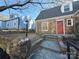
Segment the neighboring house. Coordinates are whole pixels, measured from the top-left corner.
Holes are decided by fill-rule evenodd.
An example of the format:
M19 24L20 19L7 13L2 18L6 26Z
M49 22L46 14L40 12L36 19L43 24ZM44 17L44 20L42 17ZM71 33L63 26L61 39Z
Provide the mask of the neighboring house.
M6 24L5 21L0 20L0 29L5 29L6 28Z
M5 30L3 29L14 30L19 30L23 29L24 30L26 26L25 26L24 22L20 17L16 17L16 18L8 20L0 20L0 29L1 29Z
M18 27L18 18L10 20L8 20L6 22L6 29L17 29Z
M2 21L0 21L0 28L2 28Z
M26 24L24 22L26 21L22 20L21 16L19 19L20 23L19 28L24 30L26 28Z
M25 27L24 21L19 17L16 17L16 18L9 20L6 21L6 29L24 29Z
M0 14L0 20L8 20L10 18L8 16Z
M0 28L1 29L6 29L6 22L4 21L2 21L2 28Z
M9 18L8 16L1 14L0 15L0 29L5 29L6 27L5 19L6 20L10 19Z
M17 15L12 15L14 14L10 15L10 16L9 20L0 20L0 30L5 30L3 29L10 30L14 30L12 31L17 30L21 31L19 30L25 30L26 26L27 26L25 20L21 18L23 17L17 17ZM32 27L33 24L33 21L31 19L28 23L28 29L32 29L33 25Z
M55 34L72 34L76 32L76 23L78 23L79 25L79 1L74 1L76 2L69 2L65 3L60 6L59 6L45 10L42 11L39 15L36 20L36 32L39 33Z

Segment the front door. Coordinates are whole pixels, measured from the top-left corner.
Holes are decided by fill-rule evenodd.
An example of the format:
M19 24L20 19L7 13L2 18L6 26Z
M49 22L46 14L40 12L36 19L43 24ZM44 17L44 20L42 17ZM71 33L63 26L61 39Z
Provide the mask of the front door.
M57 27L57 32L56 30L57 34L64 34L64 25L62 19L61 21L57 21L57 25L56 23Z

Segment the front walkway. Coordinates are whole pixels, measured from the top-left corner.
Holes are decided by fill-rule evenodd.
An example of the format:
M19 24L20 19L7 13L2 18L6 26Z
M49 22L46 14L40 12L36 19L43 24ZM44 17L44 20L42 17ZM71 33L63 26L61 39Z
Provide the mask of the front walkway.
M32 53L28 59L67 59L67 55L61 52L63 51L61 50L63 46L65 48L66 47L62 42L58 42L61 41L62 37L60 36L58 37L54 35L48 35L46 36L47 38L44 38L43 42L41 42L38 48ZM72 55L71 58L72 59L74 59ZM47 36L48 36L49 37L47 37Z
M39 48L34 52L33 53L29 59L67 59L67 58L66 54L62 54L60 51L60 48L57 42L45 41L41 43Z

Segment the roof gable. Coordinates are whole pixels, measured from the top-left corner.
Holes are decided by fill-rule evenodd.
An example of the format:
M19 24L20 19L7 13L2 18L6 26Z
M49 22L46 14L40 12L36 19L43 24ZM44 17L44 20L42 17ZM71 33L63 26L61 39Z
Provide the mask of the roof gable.
M75 1L77 2L73 2L73 11L62 13L61 10L61 6L59 6L45 10L44 10L41 12L40 13L36 20L44 19L49 18L61 16L72 14L76 12L78 9L79 11L79 1Z

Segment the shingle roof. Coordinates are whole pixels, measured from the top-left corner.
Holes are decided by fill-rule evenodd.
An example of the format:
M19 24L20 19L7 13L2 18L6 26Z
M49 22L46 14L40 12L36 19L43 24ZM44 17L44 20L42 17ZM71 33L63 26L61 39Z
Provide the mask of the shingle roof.
M79 1L75 1L77 2L73 2L73 11L62 13L60 8L62 7L60 6L59 6L45 10L44 10L41 12L40 13L37 18L36 20L44 19L49 18L61 16L66 15L72 14L76 12L78 9L79 11Z

